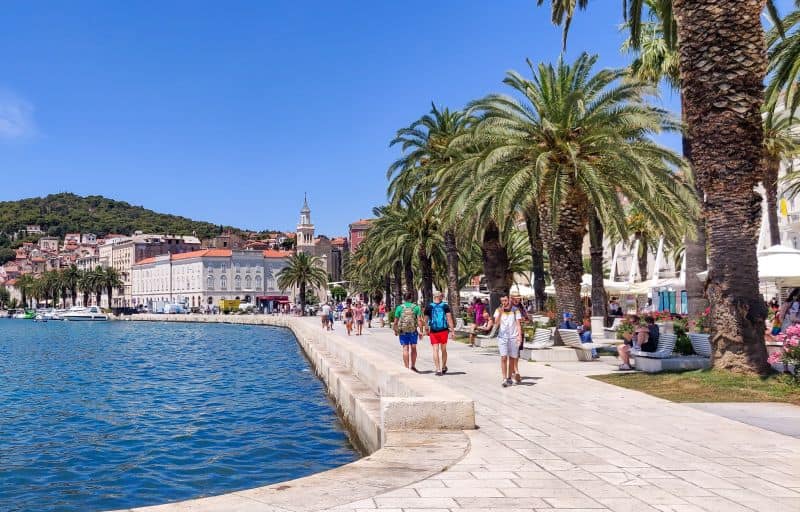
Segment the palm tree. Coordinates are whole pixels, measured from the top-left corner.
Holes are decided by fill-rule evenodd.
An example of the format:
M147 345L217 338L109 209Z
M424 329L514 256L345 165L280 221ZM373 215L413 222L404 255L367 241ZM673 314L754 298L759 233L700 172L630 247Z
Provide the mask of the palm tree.
M124 283L122 281L120 272L113 267L107 267L104 269L100 269L100 274L97 276L99 289L106 291L108 302L108 307L112 308L112 301L113 291L116 289L121 289Z
M677 125L665 111L646 105L642 99L651 89L639 81L622 81L626 74L621 70L606 70L591 74L597 58L583 53L572 65L560 59L556 65L529 65L533 76L530 80L510 71L504 81L521 99L499 95L491 95L470 105L478 114L472 139L465 138L465 143L482 148L476 157L476 180L481 181L496 173L509 173L505 195L495 198L498 211L512 211L517 204L537 204L540 213L541 233L549 258L559 311L571 312L579 320L583 315L580 292L583 269L581 249L592 207L596 210L606 225L614 225L619 232L625 232L624 213L619 194L648 203L654 217L672 203L684 205L691 211L691 190L674 178L674 168L684 165L679 156L651 141L647 135L667 129L676 129ZM470 196L466 203L478 200Z
M77 301L79 282L81 274L76 265L72 264L61 272L63 284L71 299L71 305L75 306Z
M761 114L764 94L763 87L767 66L765 37L761 22L762 1L733 2L724 0L663 0L669 4L670 17L676 20L684 114L690 153L698 187L706 195L702 205L708 231L709 267L707 290L711 312L715 367L737 371L765 374L772 370L767 361L763 327L767 311L759 291L755 240L758 232L761 208L753 190L762 176L763 132ZM589 0L551 0L553 19L568 26L576 7L585 9ZM631 30L635 41L640 35L643 0L624 0L630 6ZM774 4L767 2L774 14Z
M21 297L21 302L25 307L29 307L29 300L32 294L35 280L31 274L23 274L17 278L16 286L20 293Z
M94 292L94 285L93 280L94 276L94 272L90 270L85 269L79 271L77 283L77 288L82 292L82 303L84 307L88 307L90 294Z
M635 57L630 66L632 77L654 84L658 84L663 81L673 90L680 92L680 81L679 58L677 43L677 25L672 13L671 1L645 0L650 20L641 24L638 37L631 36L623 45L623 50L633 53ZM696 276L707 269L706 238L705 222L702 216L697 216L692 229L684 239L684 245L686 252L686 269L687 313L694 318L706 309L705 286ZM682 149L684 157L691 163L690 145L685 131L682 135ZM703 195L696 183L693 183L698 202L702 201ZM685 112L684 99L681 92L681 112ZM629 29L633 23L628 23Z
M314 287L321 288L325 287L327 282L327 273L320 258L303 253L298 253L288 258L286 266L277 274L277 284L283 290L297 286L299 290L301 309L301 315L305 315L306 297L306 288L308 284Z
M432 104L431 111L407 127L399 130L390 145L400 145L404 154L390 166L387 174L390 179L389 193L394 203L413 196L420 202L425 202L423 198L432 200L434 196L435 176L444 167L452 162L453 157L449 148L452 140L466 130L470 119L462 112L440 109ZM443 231L444 247L446 258L448 301L455 317L459 314L460 300L458 284L458 247L455 228L451 227ZM426 259L432 256L422 251L419 258ZM426 214L436 216L436 212L432 209ZM423 288L423 295L427 293L427 284ZM430 302L431 297L425 297L426 303ZM424 273L427 269L427 263L423 268Z
M778 208L777 204L778 186L778 179L781 162L785 160L792 160L800 154L800 137L796 132L797 118L787 115L766 113L764 119L764 167L763 184L765 192L768 214L768 219L770 238L770 245L780 245L780 235L778 223Z
M797 63L800 59L800 10L794 10L781 20L777 15L773 19L775 26L767 33L768 55L768 73L771 77L765 92L765 109L772 113L781 106L787 107L790 112L790 117L793 117L800 103L800 95L797 90L800 73ZM795 6L800 7L800 1L796 0Z

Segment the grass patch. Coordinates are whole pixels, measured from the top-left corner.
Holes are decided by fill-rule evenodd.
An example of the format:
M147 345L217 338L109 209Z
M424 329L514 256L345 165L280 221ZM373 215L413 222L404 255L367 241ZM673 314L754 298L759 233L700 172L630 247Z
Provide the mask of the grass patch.
M800 386L792 382L790 377L782 375L774 375L764 378L739 375L717 370L697 370L688 372L648 374L644 373L600 375L590 377L595 379L622 387L639 391L675 402L782 402L800 405Z

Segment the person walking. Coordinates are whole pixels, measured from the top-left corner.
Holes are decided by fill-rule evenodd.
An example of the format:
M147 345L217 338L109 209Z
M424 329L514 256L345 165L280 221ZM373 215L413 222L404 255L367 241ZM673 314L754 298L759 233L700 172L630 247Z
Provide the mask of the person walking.
M422 329L421 311L418 305L413 303L414 294L407 291L404 295L404 303L397 306L394 317L393 328L395 335L398 336L403 352L403 362L405 367L417 372L415 365L417 357L417 346L419 333Z
M373 318L374 308L372 302L368 302L365 307L365 314L368 328L371 329L372 327L371 323Z
M384 301L381 301L378 307L378 317L380 321L380 327L384 327L385 325L386 309L386 305Z
M441 291L436 291L433 295L433 301L425 309L424 313L426 324L426 331L430 339L433 353L433 359L436 375L441 376L448 371L447 364L447 350L446 348L449 335L454 329L454 323L451 310L448 304L443 301L443 295Z
M324 303L321 308L322 313L323 317L323 326L329 331L333 330L333 314L331 305L328 303Z
M495 310L494 321L498 326L498 332L497 336L499 353L501 357L501 371L503 379L502 386L507 387L512 385L512 372L515 367L515 363L514 359L518 359L519 355L519 344L521 341L521 315L518 309L512 305L508 296L504 296L500 298L501 306Z
M522 296L517 294L512 296L511 299L512 306L517 309L521 316L520 325L529 325L531 322L528 313L522 304ZM519 372L519 358L517 358L512 360L513 364L513 373L509 375L517 384L521 383L522 378ZM520 329L520 341L518 347L518 351L521 352L524 346L525 336L524 330Z
M354 314L350 299L348 299L344 307L343 312L343 319L348 336L350 336L352 332L353 326L353 318Z
M362 302L358 301L354 309L354 316L356 328L356 335L361 336L365 320L365 308Z

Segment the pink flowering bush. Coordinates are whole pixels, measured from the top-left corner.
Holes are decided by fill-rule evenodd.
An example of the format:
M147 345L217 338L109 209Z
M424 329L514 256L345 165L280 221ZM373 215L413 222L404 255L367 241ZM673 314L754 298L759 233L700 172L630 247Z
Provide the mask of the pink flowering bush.
M782 363L790 365L794 365L796 369L800 366L800 324L789 326L785 333L775 336L776 341L783 342L782 351L771 354L769 358L769 363Z

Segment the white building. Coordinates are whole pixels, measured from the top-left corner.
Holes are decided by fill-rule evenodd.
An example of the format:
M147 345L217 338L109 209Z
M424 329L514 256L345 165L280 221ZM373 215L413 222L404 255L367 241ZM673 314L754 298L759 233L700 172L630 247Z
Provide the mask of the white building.
M132 304L151 307L157 302L182 303L191 308L203 308L217 304L224 299L236 299L255 304L261 301L289 301L288 295L284 296L277 286L277 275L286 264L286 259L291 253L283 251L256 251L221 249L207 249L179 254L167 254L141 260L131 267Z

